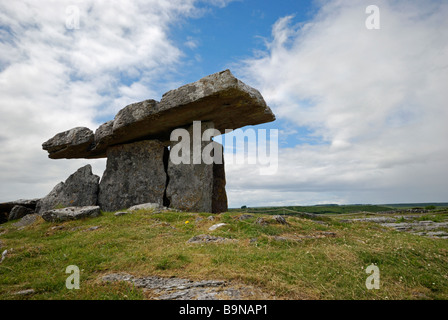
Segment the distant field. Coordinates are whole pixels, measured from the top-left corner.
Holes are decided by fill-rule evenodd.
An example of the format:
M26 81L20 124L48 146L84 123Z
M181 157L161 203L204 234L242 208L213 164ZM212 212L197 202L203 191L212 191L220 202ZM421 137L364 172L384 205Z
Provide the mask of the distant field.
M368 212L374 212L388 211L393 210L393 208L384 206L372 205L318 205L314 206L298 206L276 207L260 207L240 209L230 209L229 212L240 212L242 211L250 213L271 214L275 215L279 214L294 215L295 213L299 214L304 212L308 213L321 214L343 214L347 213Z
M342 214L364 212L368 212L375 213L384 211L388 211L400 209L417 208L425 208L429 206L433 206L437 208L448 208L448 203L409 203L407 204L396 204L374 205L364 205L360 204L348 205L340 205L334 204L326 205L304 206L267 207L253 207L229 209L229 212L241 212L267 214L277 215L282 214L294 216L295 214L299 214L304 212L318 214Z
M383 205L389 207L393 208L397 208L401 209L408 208L413 208L417 207L424 208L430 206L434 206L437 208L448 208L448 203L405 203L401 204L385 204Z

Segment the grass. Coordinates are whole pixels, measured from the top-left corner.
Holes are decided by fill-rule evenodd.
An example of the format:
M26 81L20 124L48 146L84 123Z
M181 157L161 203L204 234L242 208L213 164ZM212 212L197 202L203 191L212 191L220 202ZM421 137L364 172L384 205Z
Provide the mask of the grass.
M42 220L21 230L8 223L0 227L0 241L9 252L0 267L0 299L144 299L145 295L139 290L126 283L104 283L100 280L102 275L114 272L126 272L138 276L157 275L167 277L177 276L194 280L209 279L228 280L238 284L255 286L272 299L448 299L448 239L432 239L410 234L391 231L371 223L343 223L333 218L326 218L324 224L300 217L286 216L289 226L274 223L269 214L253 214L252 218L241 221L235 218L246 212L233 210L216 216L212 222L206 218L211 214L167 212L154 214L148 211L141 210L133 214L116 217L110 212L104 212L100 217L62 223L49 223ZM198 234L208 234L239 240L233 242L217 244L188 244L187 240ZM370 264L375 264L380 268L381 285L379 290L367 290L365 284L368 274L364 271ZM65 286L66 278L70 275L64 272L68 265L77 265L81 271L80 290L68 290ZM35 293L28 296L18 296L13 293L24 289L34 289ZM301 241L276 241L276 235L288 238L302 237ZM214 231L207 230L211 225L222 222L228 224ZM266 227L254 223L259 216L270 222ZM322 232L334 232L335 237L314 237ZM101 226L94 231L87 230L93 226Z

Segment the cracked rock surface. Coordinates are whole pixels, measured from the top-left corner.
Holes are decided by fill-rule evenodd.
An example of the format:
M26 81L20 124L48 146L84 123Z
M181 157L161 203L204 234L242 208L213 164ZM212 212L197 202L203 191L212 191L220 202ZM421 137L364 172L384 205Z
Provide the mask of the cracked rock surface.
M113 273L102 277L102 281L109 282L125 281L133 284L137 287L151 292L156 300L220 300L224 299L229 300L237 300L249 296L254 295L253 288L248 287L242 288L231 286L228 282L219 280L207 280L193 281L188 279L178 278L166 278L154 276L142 277L141 278L125 273Z

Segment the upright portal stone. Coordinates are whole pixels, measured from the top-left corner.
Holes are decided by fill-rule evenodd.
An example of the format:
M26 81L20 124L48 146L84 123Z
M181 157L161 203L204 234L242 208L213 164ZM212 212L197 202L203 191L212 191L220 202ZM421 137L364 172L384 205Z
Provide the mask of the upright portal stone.
M53 190L45 197L38 201L36 208L36 212L41 214L46 211L54 209L60 206L64 207L75 206L94 206L97 204L98 196L99 177L93 174L91 165L87 165L79 169L64 182L62 182L55 186Z
M99 204L102 210L109 211L114 211L131 207L131 206L146 203L156 203L163 205L167 179L164 159L169 155L167 149L159 140L149 140L109 147L107 151L107 166L100 183L99 200Z
M179 148L175 146L183 142L171 142L170 158L168 162L168 185L166 195L169 201L170 207L186 211L219 213L227 211L227 198L225 188L226 181L224 167L223 148L221 144L210 140L206 141L201 141L202 133L207 129L213 128L213 122L202 123L202 128L199 128L198 132L193 132L193 126L188 128L190 140L189 149L190 153L188 157L184 158L184 162L177 164L173 162L173 156L181 156L178 154ZM217 163L205 164L201 156L204 150L205 153L208 149L218 153L213 155ZM194 146L194 138L201 140L198 148ZM199 164L194 161L195 157L200 160ZM212 142L213 149L208 148Z

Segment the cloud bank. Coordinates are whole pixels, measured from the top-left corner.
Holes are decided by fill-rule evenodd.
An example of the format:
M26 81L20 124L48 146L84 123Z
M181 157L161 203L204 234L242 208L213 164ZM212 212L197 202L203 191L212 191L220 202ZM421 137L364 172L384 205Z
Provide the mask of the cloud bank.
M448 4L443 1L376 1L380 11L380 30L368 30L364 24L367 18L365 1L321 1L321 7L318 13L310 22L294 24L294 16L281 17L272 28L272 38L267 43L266 50L242 63L244 78L260 90L279 120L291 127L308 133L308 142L279 150L279 171L273 176L258 176L256 167L227 166L228 190L235 205L264 205L328 203L384 203L432 201L446 201L448 186L448 143L447 109L448 57ZM294 135L297 130L292 130L289 134Z
M293 15L282 17L273 25L271 38L266 40L266 49L255 53L253 57L236 63L232 71L247 83L259 89L277 116L280 141L290 141L287 146L280 144L278 172L274 175L262 176L257 165L226 165L229 206L252 206L326 203L367 203L447 201L448 173L446 162L448 155L448 116L446 83L448 79L448 4L444 1L375 1L380 10L380 30L368 30L365 26L367 2L350 0L316 1L320 8L310 21L298 23ZM0 0L0 140L2 148L0 159L0 201L44 196L58 183L86 163L92 163L95 174L102 175L106 160L49 160L40 145L56 133L77 126L84 126L94 129L127 104L149 98L158 98L164 92L183 84L174 78L186 54L180 48L196 48L201 38L173 40L172 29L186 19L199 17L208 12L202 1L188 0L160 1L104 1ZM70 5L79 8L79 29L68 29L66 23L72 12L66 10ZM230 1L216 0L208 3L219 8L226 6Z
M62 160L52 162L41 148L42 143L57 133L78 126L85 126L94 130L101 123L112 118L118 110L131 103L150 98L157 98L164 92L175 87L172 76L177 70L184 54L170 37L170 29L187 18L198 17L208 8L200 5L200 1L188 0L158 1L154 0L114 1L89 0L79 1L34 0L14 1L0 0L0 118L2 122L0 137L2 152L0 159L0 201L15 200L18 196L25 198L44 196L60 181L65 179L79 167L89 162L93 165L95 174L102 175L106 161ZM212 4L221 7L230 1L216 0Z

